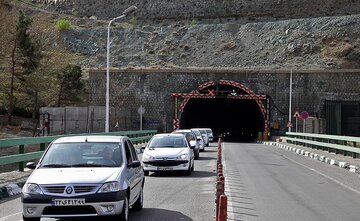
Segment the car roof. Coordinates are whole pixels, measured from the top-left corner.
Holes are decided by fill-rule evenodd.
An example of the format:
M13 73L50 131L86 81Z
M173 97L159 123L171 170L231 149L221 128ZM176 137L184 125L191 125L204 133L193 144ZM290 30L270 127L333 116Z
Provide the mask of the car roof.
M78 143L93 142L102 142L117 143L127 137L123 136L117 136L99 135L89 135L87 136L70 136L62 137L57 139L52 143L75 143L80 142Z
M171 136L175 136L184 137L184 135L183 134L169 133L163 133L161 134L157 134L153 136L156 137L160 137Z
M183 132L194 132L189 129L179 129L181 130L176 130L171 133L175 133L180 132L178 133Z

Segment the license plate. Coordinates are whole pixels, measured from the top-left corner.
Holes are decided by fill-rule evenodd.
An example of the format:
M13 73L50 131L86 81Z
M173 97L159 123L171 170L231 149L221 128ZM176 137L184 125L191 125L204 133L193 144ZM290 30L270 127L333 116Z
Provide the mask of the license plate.
M84 205L85 203L85 199L81 199L83 198L79 199L56 199L52 200L52 205L55 206L69 206L80 205Z
M158 167L158 170L164 171L173 170L173 168L171 167Z

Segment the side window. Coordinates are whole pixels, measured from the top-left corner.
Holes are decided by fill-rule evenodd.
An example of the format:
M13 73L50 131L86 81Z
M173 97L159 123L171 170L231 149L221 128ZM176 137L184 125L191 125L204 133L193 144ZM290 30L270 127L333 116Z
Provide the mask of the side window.
M134 161L138 161L138 157L135 149L130 141L127 141L127 143L129 147L131 152L133 162Z
M127 141L124 142L124 147L126 154L127 163L131 163L133 160L132 161L131 151L129 145Z

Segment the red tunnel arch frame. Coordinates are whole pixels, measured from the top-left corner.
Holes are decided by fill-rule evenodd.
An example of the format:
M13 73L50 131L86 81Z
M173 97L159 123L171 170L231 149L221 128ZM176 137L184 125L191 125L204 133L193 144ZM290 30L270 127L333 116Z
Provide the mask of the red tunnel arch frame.
M227 85L239 88L248 94L242 95L228 95L227 98L230 99L250 99L255 100L259 107L263 116L264 122L264 132L268 133L270 131L269 110L269 100L266 95L257 95L251 90L247 87L240 83L234 81L226 80L220 80L218 84ZM209 93L210 94L202 94L198 92L208 87L216 85L218 83L212 82L214 81L210 81L200 85L197 89L192 91L189 93L172 93L171 96L175 98L175 113L173 121L173 129L179 129L179 117L189 100L193 98L208 98L213 99L217 97L213 94ZM180 103L179 98L183 100ZM265 106L264 104L263 100L265 102Z

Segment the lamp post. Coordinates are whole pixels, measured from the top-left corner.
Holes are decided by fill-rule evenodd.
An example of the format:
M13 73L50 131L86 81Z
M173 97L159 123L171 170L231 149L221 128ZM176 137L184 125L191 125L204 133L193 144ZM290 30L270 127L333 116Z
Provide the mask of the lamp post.
M106 80L106 108L105 113L106 111L105 124L105 133L108 133L109 131L109 83L109 75L110 57L110 31L111 23L126 16L136 10L138 8L135 6L131 6L125 10L124 11L121 15L109 21L107 29L107 61Z
M292 103L292 69L291 67L290 74L290 85L289 100L289 117L288 121L290 124L291 120L292 114L291 115ZM288 131L289 132L291 132L291 127L289 124Z

